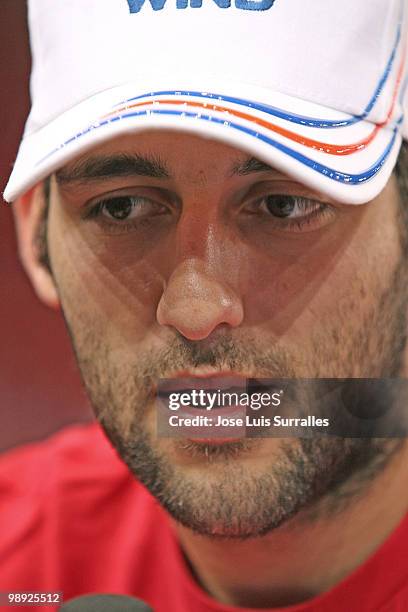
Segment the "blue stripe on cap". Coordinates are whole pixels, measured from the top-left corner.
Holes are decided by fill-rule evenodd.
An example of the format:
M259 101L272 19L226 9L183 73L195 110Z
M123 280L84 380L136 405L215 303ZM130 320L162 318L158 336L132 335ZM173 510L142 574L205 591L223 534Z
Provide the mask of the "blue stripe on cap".
M242 132L270 145L313 170L337 182L351 185L355 185L366 182L377 174L386 161L393 147L398 131L398 126L402 123L403 117L401 117L393 129L391 138L386 148L377 161L364 172L356 174L345 173L320 163L285 145L269 137L246 126L220 118L189 111L183 111L167 109L153 109L149 110L137 111L121 115L102 121L95 126L91 126L68 140L41 159L36 165L38 165L63 148L83 136L95 130L110 124L132 118L154 115L161 115L187 117L218 124Z

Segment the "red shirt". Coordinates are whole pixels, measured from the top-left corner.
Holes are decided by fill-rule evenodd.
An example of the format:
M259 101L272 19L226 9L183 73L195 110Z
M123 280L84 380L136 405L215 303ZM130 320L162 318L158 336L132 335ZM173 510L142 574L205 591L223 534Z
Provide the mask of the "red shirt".
M246 611L217 603L200 588L190 574L167 515L141 484L135 480L113 450L97 424L67 428L47 440L10 451L0 459L0 592L13 591L63 591L65 600L78 595L93 592L107 592L134 595L148 602L156 612L219 612ZM349 577L329 592L303 604L279 609L284 612L408 612L408 516L375 554ZM50 611L57 609L52 606L3 608L21 612L25 610Z

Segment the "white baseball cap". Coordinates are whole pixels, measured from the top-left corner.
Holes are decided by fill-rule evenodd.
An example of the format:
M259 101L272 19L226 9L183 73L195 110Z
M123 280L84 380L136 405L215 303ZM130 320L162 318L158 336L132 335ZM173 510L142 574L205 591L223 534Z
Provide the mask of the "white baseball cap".
M62 0L29 0L29 23L33 61L31 81L32 107L12 174L3 197L11 202L38 182L94 146L119 135L150 129L174 129L213 138L245 151L316 190L344 203L359 204L371 200L383 189L395 165L402 139L408 136L408 126L407 65L408 0Z

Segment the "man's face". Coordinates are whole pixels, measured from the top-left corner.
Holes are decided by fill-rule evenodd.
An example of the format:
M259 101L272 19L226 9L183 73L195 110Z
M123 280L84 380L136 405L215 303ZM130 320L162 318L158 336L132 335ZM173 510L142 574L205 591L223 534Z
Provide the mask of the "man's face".
M148 132L136 136L129 135L103 145L65 167L52 179L48 225L49 254L54 278L83 378L98 417L130 469L148 486L175 518L202 533L240 537L265 533L307 505L325 496L339 485L349 486L393 451L392 443L362 440L311 440L266 438L214 445L156 436L155 386L160 378L218 376L315 378L386 377L401 374L406 302L399 230L397 225L398 193L394 177L376 200L364 206L339 205L229 146L182 133Z

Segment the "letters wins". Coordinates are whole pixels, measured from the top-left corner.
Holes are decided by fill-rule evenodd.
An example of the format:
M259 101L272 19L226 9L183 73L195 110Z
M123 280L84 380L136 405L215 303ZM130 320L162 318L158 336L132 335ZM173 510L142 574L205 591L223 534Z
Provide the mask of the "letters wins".
M235 7L242 10L261 11L270 9L276 0L234 0ZM187 7L196 8L201 8L203 0L176 0L176 9L186 9ZM127 0L130 12L131 13L138 13L144 5L146 0ZM167 0L149 0L154 11L163 10ZM231 8L231 0L212 0L220 8Z

